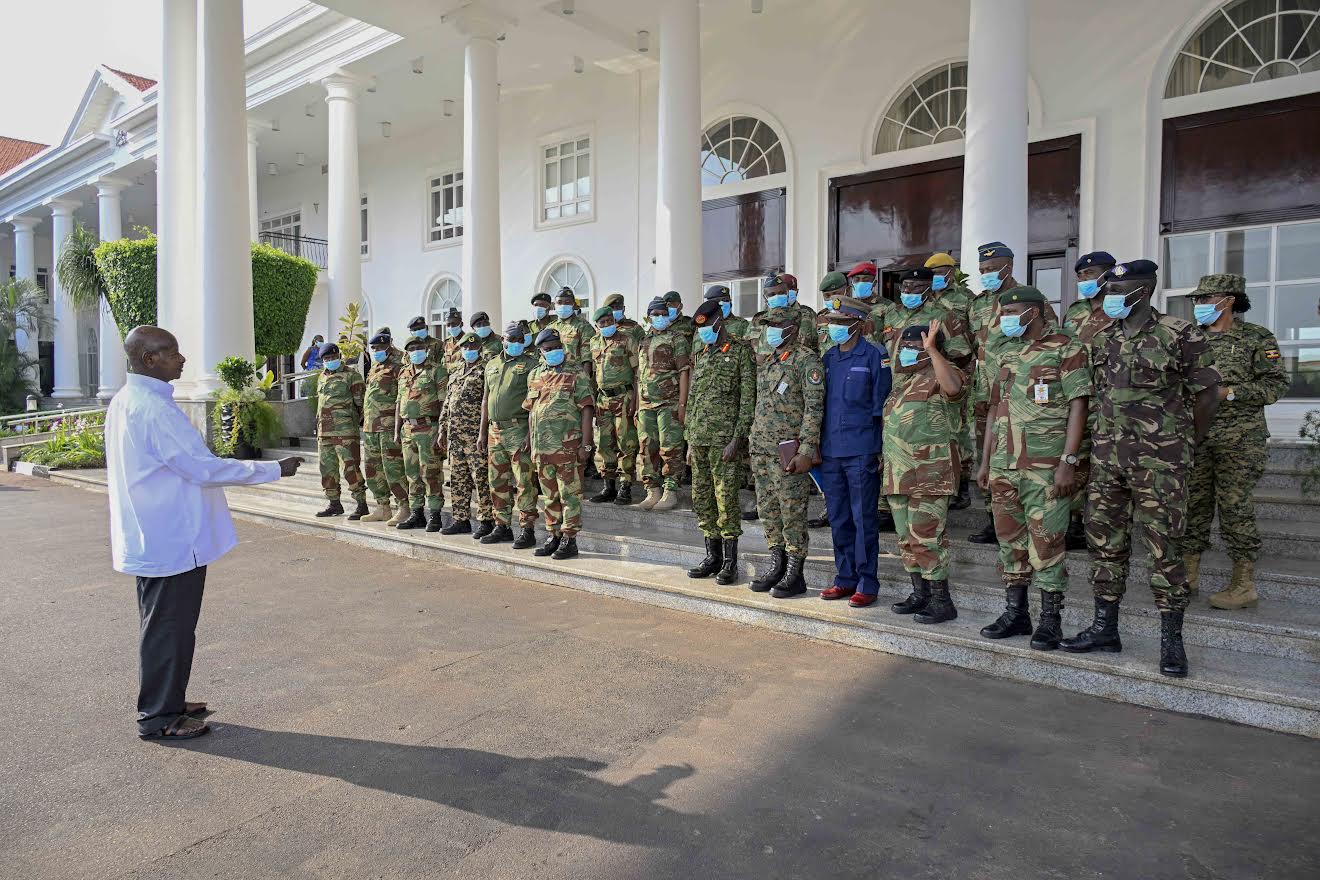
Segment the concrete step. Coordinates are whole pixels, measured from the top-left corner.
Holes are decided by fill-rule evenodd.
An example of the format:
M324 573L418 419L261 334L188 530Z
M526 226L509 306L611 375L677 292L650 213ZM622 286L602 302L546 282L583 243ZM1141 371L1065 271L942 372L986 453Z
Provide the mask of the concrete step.
M1199 644L1191 639L1209 640L1216 623L1198 611L1190 612L1187 628L1193 674L1186 679L1163 678L1157 670L1158 642L1143 620L1149 618L1149 600L1134 594L1124 605L1124 653L1089 655L1031 651L1022 638L994 642L979 636L979 629L993 617L992 608L980 611L978 595L992 595L992 591L957 582L954 594L963 612L958 620L934 627L922 626L879 605L862 610L816 600L813 594L780 601L748 591L744 582L726 587L686 577L680 565L696 562L697 547L662 536L583 534L580 558L557 563L504 545L481 545L466 536L449 537L313 517L313 503L292 493L255 489L229 493L236 516L414 558L504 574L928 660L1146 706L1197 714L1320 738L1320 660L1313 654L1305 658L1254 653L1226 646L1235 639L1239 648L1259 648L1265 639L1246 634L1260 630L1277 636L1287 625L1266 620L1267 614L1222 616L1221 645ZM102 491L104 472L79 471L53 473L52 480ZM1313 620L1284 634L1298 647L1314 637L1316 628ZM814 589L826 584L823 557L813 556L810 574ZM886 584L886 602L901 592L894 584ZM642 555L658 555L667 547L670 559L658 562ZM749 572L763 560L750 553Z
M1283 468L1297 470L1309 469L1313 465L1311 455L1313 444L1305 443L1295 438L1281 440L1271 439L1268 445L1268 466L1272 468Z

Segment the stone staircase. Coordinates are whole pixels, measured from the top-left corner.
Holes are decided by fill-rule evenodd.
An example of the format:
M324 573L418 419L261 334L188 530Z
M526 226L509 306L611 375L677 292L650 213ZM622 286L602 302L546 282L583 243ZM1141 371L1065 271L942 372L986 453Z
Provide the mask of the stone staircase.
M746 590L747 581L769 562L761 523L745 523L741 547L741 581L728 587L684 575L704 554L691 510L662 513L585 502L580 558L559 563L502 545L482 545L465 535L449 537L313 516L324 503L314 463L314 447L267 450L267 458L296 453L309 459L302 474L276 484L228 490L231 507L238 516L398 554L540 581L948 664L1146 706L1188 712L1320 738L1320 499L1303 497L1300 488L1301 451L1285 447L1272 451L1270 469L1256 494L1264 547L1256 574L1262 605L1242 612L1210 610L1203 596L1226 584L1232 567L1219 548L1207 553L1202 566L1202 594L1187 611L1184 633L1193 672L1186 680L1163 678L1157 671L1159 617L1146 587L1149 571L1145 558L1136 555L1121 616L1124 653L1080 655L1029 650L1026 639L986 640L978 632L1002 610L1003 591L995 566L995 549L968 543L965 536L983 523L979 507L951 515L952 591L961 616L948 624L927 628L890 612L887 604L907 594L910 582L898 559L893 534L881 535L881 603L862 611L817 600L816 592L830 585L834 573L828 530L814 530L806 574L811 592L795 599L775 600ZM1085 552L1069 554L1069 594L1063 617L1069 634L1090 621L1092 605ZM105 481L98 472L56 472L52 478L95 489Z

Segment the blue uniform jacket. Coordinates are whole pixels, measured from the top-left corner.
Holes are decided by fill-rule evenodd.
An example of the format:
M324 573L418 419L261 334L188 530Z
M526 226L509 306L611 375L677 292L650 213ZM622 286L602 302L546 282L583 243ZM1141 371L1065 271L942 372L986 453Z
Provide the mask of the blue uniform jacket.
M830 348L822 358L825 370L826 397L822 427L821 453L823 457L848 457L881 454L883 411L891 385L889 356L883 345L875 344L862 337L851 351L844 351L838 346Z

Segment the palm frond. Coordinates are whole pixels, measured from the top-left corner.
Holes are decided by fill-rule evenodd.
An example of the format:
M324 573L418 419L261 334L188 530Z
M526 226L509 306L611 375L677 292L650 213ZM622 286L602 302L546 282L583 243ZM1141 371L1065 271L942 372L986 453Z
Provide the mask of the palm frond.
M104 280L96 264L94 253L100 242L98 236L80 223L76 223L74 229L65 241L56 267L61 287L70 303L79 309L86 309L97 305L105 290Z

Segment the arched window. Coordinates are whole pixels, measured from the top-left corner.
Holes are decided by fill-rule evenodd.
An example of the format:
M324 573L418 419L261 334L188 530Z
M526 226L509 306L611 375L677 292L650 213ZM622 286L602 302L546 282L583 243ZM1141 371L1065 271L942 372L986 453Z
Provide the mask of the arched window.
M1166 83L1165 98L1172 98L1320 70L1320 0L1234 0L1223 5L1205 20L1178 53Z
M593 308L593 295L591 279L584 265L572 258L561 258L554 261L543 274L538 292L545 292L553 298L563 286L571 288L582 305L582 311L590 318L590 313Z
M450 308L462 309L462 288L457 279L451 276L443 276L433 284L428 297L427 316L431 334L438 337L442 335L447 314Z
M741 181L786 172L786 164L783 146L773 129L763 121L750 116L736 115L722 118L706 129L702 136L701 149L702 186L710 186Z
M964 139L967 103L967 62L960 61L943 65L920 76L905 88L887 109L877 130L873 150L877 154L915 147Z

